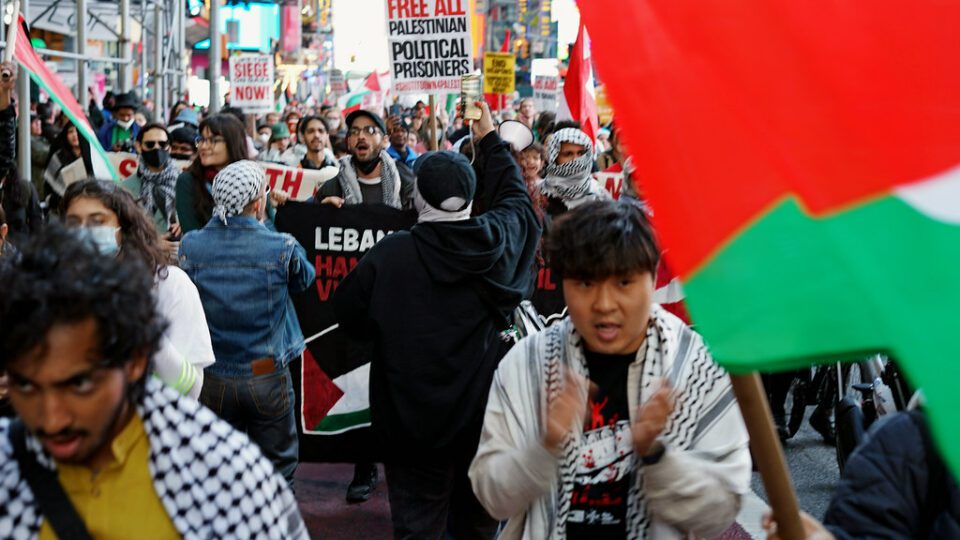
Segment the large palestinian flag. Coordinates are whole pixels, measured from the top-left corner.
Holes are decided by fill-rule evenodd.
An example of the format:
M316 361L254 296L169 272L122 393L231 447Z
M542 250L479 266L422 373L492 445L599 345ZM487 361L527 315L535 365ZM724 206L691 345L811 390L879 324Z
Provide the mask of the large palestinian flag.
M691 314L718 361L732 372L786 369L834 359L855 360L875 351L887 351L901 363L913 383L924 389L936 437L953 471L960 472L960 391L960 171L960 2L856 0L812 4L793 0L645 0L641 2L581 0L581 14L594 40L593 57L604 80L653 209L655 225L671 252L671 263L682 280Z

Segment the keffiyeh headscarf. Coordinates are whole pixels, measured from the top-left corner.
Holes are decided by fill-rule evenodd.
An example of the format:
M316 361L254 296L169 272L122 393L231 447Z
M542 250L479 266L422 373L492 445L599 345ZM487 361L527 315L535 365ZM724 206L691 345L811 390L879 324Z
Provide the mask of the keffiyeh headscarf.
M212 214L226 224L228 217L241 215L245 207L252 201L262 195L266 179L264 171L255 161L243 160L227 165L214 178L212 188L212 196L215 204Z
M180 171L171 160L167 162L163 170L159 172L152 172L141 159L136 172L141 180L141 196L139 201L149 215L159 212L162 214L167 226L173 221L176 214L175 203L175 191L176 181Z
M558 131L551 136L548 146L549 161L546 170L546 177L540 184L541 192L549 197L560 199L566 203L581 199L587 195L597 195L598 190L590 175L593 164L593 145L589 136L580 129L572 128L566 128ZM562 143L570 143L586 147L586 153L572 161L560 165L556 163Z

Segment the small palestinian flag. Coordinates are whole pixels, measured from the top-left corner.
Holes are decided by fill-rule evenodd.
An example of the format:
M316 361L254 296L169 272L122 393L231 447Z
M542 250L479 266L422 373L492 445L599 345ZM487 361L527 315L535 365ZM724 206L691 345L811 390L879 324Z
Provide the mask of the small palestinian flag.
M120 180L120 176L109 160L85 114L83 107L78 103L72 92L55 73L51 72L33 49L28 30L22 15L19 15L15 41L14 58L19 65L28 72L32 80L50 96L61 108L74 125L81 136L81 147L87 175L100 179Z
M732 372L783 370L826 361L859 359L882 350L893 356L925 394L934 434L953 472L960 472L960 436L956 416L960 410L960 336L960 41L957 37L960 3L923 0L909 3L867 0L810 4L793 0L653 0L638 2L594 0L579 2L581 14L594 39L594 59L607 88L654 213L654 221L683 285L692 317L719 362Z

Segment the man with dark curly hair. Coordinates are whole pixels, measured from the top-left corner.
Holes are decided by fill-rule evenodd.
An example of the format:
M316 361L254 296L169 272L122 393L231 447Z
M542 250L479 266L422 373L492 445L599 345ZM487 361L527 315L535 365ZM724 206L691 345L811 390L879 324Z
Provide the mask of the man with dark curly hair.
M251 441L194 401L187 399L148 374L164 328L152 295L153 273L137 259L101 256L93 243L54 225L25 246L16 262L0 267L0 281L5 285L0 304L0 370L9 376L9 398L17 419L0 419L0 536L14 538L136 538L148 531L151 538L206 538L221 537L306 538L306 532L291 492Z

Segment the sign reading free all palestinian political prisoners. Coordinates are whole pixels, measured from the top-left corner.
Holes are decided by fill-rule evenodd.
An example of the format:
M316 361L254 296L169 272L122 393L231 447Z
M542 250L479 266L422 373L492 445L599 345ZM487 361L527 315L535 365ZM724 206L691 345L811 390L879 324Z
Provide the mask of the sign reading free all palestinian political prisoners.
M389 54L391 65L393 92L397 95L431 93L455 93L460 91L460 76L473 72L473 67L468 0L386 0L386 12Z
M245 55L243 56L231 56L229 60L229 66L231 89L231 105L242 109L244 113L264 113L273 111L274 105L273 93L274 73L273 58L269 55Z
M291 202L280 208L275 221L278 230L292 234L305 249L309 260L315 265L317 277L315 284L293 299L297 314L308 348L302 360L291 364L299 420L297 424L300 441L300 460L310 462L349 462L381 460L369 429L369 363L372 344L351 339L339 330L331 301L338 284L355 267L362 256L387 235L410 228L416 221L415 212L398 210L382 205L359 205L336 208L332 206Z

